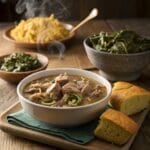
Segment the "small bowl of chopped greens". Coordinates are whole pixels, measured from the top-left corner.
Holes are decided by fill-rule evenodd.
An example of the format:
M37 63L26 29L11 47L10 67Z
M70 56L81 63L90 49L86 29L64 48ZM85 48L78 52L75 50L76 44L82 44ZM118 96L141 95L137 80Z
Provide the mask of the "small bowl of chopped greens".
M100 32L99 34L93 35L89 37L84 40L84 45L87 55L89 59L93 65L100 69L100 74L105 77L109 80L113 81L122 80L127 81L136 80L141 74L144 68L150 64L150 39L145 38L139 35L133 31L125 30L121 30L121 31L109 33L105 32Z
M48 64L48 59L47 57L43 55L38 53L26 52L27 53L19 52L15 52L13 53L7 54L0 56L0 77L5 80L13 83L17 83L24 78L29 75L36 72L46 69L46 68Z

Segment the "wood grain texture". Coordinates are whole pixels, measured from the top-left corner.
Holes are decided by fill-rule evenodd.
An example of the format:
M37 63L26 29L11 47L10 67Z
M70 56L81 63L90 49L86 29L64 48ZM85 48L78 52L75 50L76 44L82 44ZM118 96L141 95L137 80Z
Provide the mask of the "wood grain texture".
M128 150L134 139L136 135L135 133L130 140L124 145L122 146L118 146L114 144L109 143L102 140L95 139L88 143L84 145L80 145L75 143L70 142L62 138L56 136L50 135L25 128L7 123L7 115L14 113L22 109L21 104L17 102L18 103L16 103L5 111L1 116L0 119L0 126L3 131L16 135L20 137L24 137L28 139L32 139L35 141L36 141L47 144L51 146L55 146L63 149L70 150L111 150L109 149L116 150ZM145 117L148 112L148 110L145 110L140 113L136 115L134 115L133 119L136 121L139 127L139 129Z
M133 19L135 20L112 20L102 21L104 20L96 21L92 21L88 23L79 29L75 38L71 42L66 45L66 50L64 54L64 58L63 59L59 59L58 54L55 54L50 51L44 50L39 50L39 53L40 52L47 55L49 59L49 68L62 67L69 67L86 68L93 67L93 66L89 61L85 53L83 45L83 39L88 36L94 33L98 33L100 31L110 31L119 29L124 28L128 28L133 29L138 32L147 35L145 36L150 36L150 32L149 28L150 20L139 20ZM55 150L55 149L48 146L31 141L16 137L9 135L5 133L0 130L0 150L31 150L51 150L51 149ZM11 105L17 101L16 89L16 85L11 84L4 81L0 79L0 113L2 112ZM2 36L3 31L11 24L0 24L0 55L8 52L21 51L35 51L33 50L16 48L16 47L3 39ZM138 136L140 140L136 139L133 144L131 148L131 149L136 150L139 145L138 142L140 141L141 146L144 150L148 150L147 147L150 146L146 141L141 131L138 135ZM150 78L141 77L139 81L143 84L148 84L146 85L150 87ZM150 70L146 73L149 75ZM78 22L73 22L74 25Z

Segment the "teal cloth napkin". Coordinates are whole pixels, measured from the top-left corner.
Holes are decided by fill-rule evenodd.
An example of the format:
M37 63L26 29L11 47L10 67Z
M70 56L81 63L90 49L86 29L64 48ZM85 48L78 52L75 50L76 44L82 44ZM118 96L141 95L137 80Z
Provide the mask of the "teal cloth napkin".
M34 130L49 134L59 136L69 141L80 144L84 144L90 142L93 138L94 140L94 130L96 127L98 123L98 119L90 122L84 125L79 126L75 127L67 128L58 127L51 125L45 123L37 120L33 118L25 112L22 109L21 111L11 114L7 116L7 119L9 123L17 125L28 128Z

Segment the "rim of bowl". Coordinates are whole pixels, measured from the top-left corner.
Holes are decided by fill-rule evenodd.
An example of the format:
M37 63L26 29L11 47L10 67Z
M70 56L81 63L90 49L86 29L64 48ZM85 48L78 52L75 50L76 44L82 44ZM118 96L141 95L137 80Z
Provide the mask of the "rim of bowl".
M44 64L41 64L41 66L33 70L25 71L17 72L13 72L2 70L0 68L0 72L1 72L9 74L16 74L14 75L19 74L28 74L36 71L40 71L40 70L45 68L49 65L48 64L49 61L47 56L43 54L35 52L23 52L23 53L32 55L36 55L39 56L37 55L44 57L45 61L46 60ZM0 58L6 57L10 55L11 54L13 53L6 53L8 54L1 55Z
M22 80L21 81L18 85L17 88L17 93L19 97L28 103L33 104L31 105L36 105L36 106L50 109L59 110L77 109L87 108L98 104L102 102L103 101L104 101L110 97L112 91L112 87L109 81L103 77L95 73L88 71L80 69L74 68L57 68L55 69L50 69L42 71L37 72L28 76ZM20 89L22 86L22 84L24 84L23 88L24 87L29 83L32 81L30 81L26 83L23 82L26 82L27 79L32 77L38 74L40 74L44 72L55 71L67 71L65 70L76 71L84 71L86 77L86 73L91 74L98 77L99 78L105 82L106 82L106 83L108 87L107 94L105 97L98 101L93 103L81 106L73 107L51 107L36 103L33 102L23 96L20 90ZM46 76L42 76L42 77L46 77L47 75ZM35 78L37 79L41 78L39 77L40 78ZM101 83L103 85L100 81L99 83ZM106 85L104 85L105 86L106 88Z
M87 39L88 41L91 36L87 36L89 37L85 38L83 42L85 48L86 45L91 51L92 51L96 53L99 53L107 55L120 56L127 56L132 57L133 56L144 55L148 53L150 53L150 50L149 50L142 52L135 53L123 54L117 54L100 51L97 51L93 48L87 44Z

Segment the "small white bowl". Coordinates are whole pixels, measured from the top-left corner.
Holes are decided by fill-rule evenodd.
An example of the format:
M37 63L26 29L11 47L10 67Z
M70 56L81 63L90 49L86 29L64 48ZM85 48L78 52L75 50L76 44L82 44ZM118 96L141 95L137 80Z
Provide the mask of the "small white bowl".
M65 127L78 125L89 122L90 121L98 117L103 110L105 109L109 99L111 92L111 84L104 78L97 74L92 72L79 69L71 68L59 68L55 69L51 69L38 72L31 75L22 80L17 87L17 93L19 97L19 99L24 110L33 117L37 119L54 125L61 126L65 126ZM51 75L57 75L65 72L69 73L67 74L76 75L82 75L95 80L106 87L107 91L107 93L105 97L99 101L96 102L88 105L73 107L51 107L38 104L31 101L27 99L23 96L23 90L26 85L30 82L36 79L37 79Z

